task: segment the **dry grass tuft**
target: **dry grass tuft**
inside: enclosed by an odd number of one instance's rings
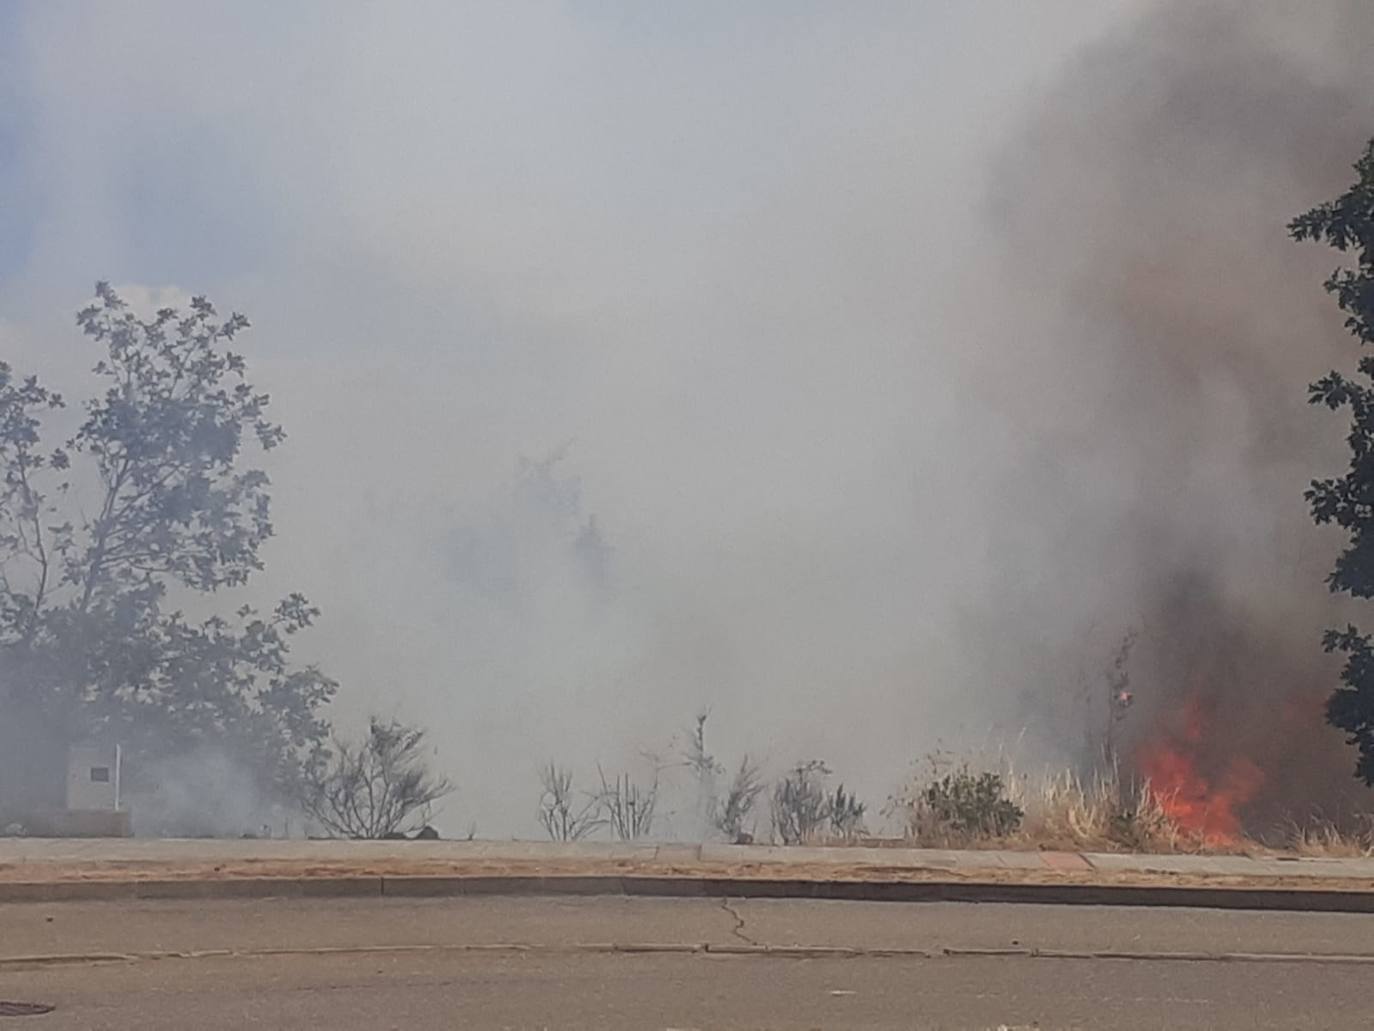
[[[1374,856],[1374,827],[1368,824],[1357,830],[1342,829],[1329,822],[1321,822],[1306,826],[1298,826],[1291,829],[1288,839],[1288,849],[1302,856],[1318,858],[1361,858]]]
[[[1035,778],[1018,778],[1013,781],[1026,815],[1017,835],[1021,844],[1039,848],[1084,851],[1124,851],[1154,853],[1202,852],[1204,843],[1178,826],[1148,783],[1133,784],[1123,780],[1115,768],[1085,779],[1071,771],[1045,774]]]
[[[906,842],[924,848],[1003,848],[1075,851],[1123,851],[1149,853],[1191,853],[1220,851],[1226,847],[1184,830],[1171,818],[1163,801],[1147,784],[1125,781],[1114,768],[1086,779],[1069,770],[1032,775],[1018,774],[1005,762],[999,772],[973,772],[967,764],[950,769],[947,761],[935,756],[926,762],[926,773],[914,777],[889,803],[886,813],[899,821]],[[954,807],[945,803],[951,781],[968,789],[957,795]],[[1017,813],[1014,820],[988,818],[991,813]],[[1237,851],[1250,843],[1238,842]]]

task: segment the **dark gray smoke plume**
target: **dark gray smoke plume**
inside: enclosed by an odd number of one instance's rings
[[[1252,827],[1315,809],[1334,817],[1355,797],[1352,756],[1320,718],[1336,669],[1319,651],[1320,629],[1343,617],[1322,584],[1338,542],[1312,528],[1301,494],[1308,481],[1343,467],[1341,419],[1305,404],[1305,384],[1330,367],[1352,365],[1355,346],[1320,283],[1337,258],[1287,241],[1286,220],[1344,188],[1353,161],[1374,129],[1373,6],[1360,0],[1311,4],[1244,2],[1169,2],[1078,58],[1004,154],[992,213],[1004,232],[1007,252],[989,264],[987,288],[993,308],[1008,295],[1027,321],[1004,324],[988,341],[997,362],[986,386],[1016,430],[1032,442],[1001,499],[1048,534],[1041,550],[1028,553],[1014,533],[1000,538],[1012,626],[1052,626],[1059,615],[1037,599],[1068,600],[1070,619],[1085,639],[1139,626],[1142,636],[1131,665],[1136,705],[1124,721],[1129,760],[1146,772],[1161,745],[1184,755],[1215,790],[1242,764],[1252,762],[1263,772],[1237,801]],[[1032,709],[1069,687],[1062,682],[1032,690]],[[1071,741],[1075,713],[1059,726]],[[1027,643],[1014,629],[1012,654]]]

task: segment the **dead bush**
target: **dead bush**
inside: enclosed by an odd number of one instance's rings
[[[621,841],[635,841],[648,837],[652,832],[659,793],[659,783],[657,771],[650,782],[640,784],[624,773],[608,781],[604,772],[598,767],[601,789],[596,799],[602,822],[610,827],[615,837]]]
[[[540,771],[541,792],[537,817],[549,838],[554,841],[569,842],[582,840],[602,825],[598,800],[594,796],[584,799],[580,805],[577,801],[571,772],[550,760]]]
[[[745,826],[765,786],[759,769],[746,754],[742,759],[727,789],[724,799],[715,803],[712,808],[712,824],[729,842],[742,843],[753,838],[752,824],[748,831]]]
[[[357,743],[334,738],[331,750],[307,772],[302,791],[302,805],[306,812],[333,836],[371,839],[404,836],[428,825],[432,804],[454,790],[451,782],[431,770],[424,752],[424,731],[393,720],[387,721],[372,717],[367,736]]]

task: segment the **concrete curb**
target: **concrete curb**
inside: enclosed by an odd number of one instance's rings
[[[959,902],[1129,906],[1363,913],[1374,913],[1374,892],[1323,888],[1025,883],[942,881],[784,879],[635,875],[469,876],[375,876],[345,876],[20,882],[0,883],[0,903],[211,899],[526,896],[598,896],[687,898],[806,899],[889,902]]]
[[[0,956],[0,970],[31,970],[45,967],[177,960],[425,954],[466,955],[503,953],[526,955],[616,954],[625,955],[704,955],[793,959],[881,958],[919,960],[946,958],[973,959],[1097,960],[1172,962],[1264,963],[1374,966],[1374,955],[1345,953],[1284,953],[1041,949],[1037,948],[877,947],[822,945],[727,944],[706,942],[628,942],[577,942],[548,945],[506,942],[447,945],[374,945],[290,948],[68,953]]]

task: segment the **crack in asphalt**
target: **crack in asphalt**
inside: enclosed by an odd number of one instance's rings
[[[721,898],[721,907],[735,922],[731,932],[733,936],[751,946],[762,947],[761,943],[744,933],[745,921],[742,915],[731,906],[728,898]]]

